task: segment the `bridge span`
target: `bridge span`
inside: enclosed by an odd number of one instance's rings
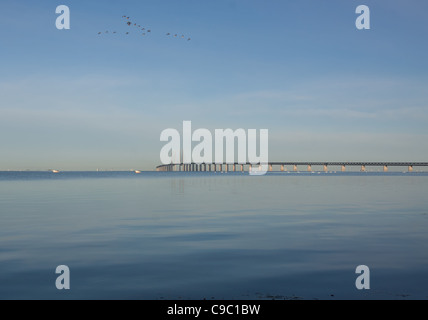
[[[413,171],[414,167],[428,167],[428,162],[268,162],[268,171],[289,171],[299,171],[299,167],[311,172],[313,166],[322,166],[324,172],[328,172],[328,168],[333,166],[340,167],[342,172],[345,172],[347,167],[359,167],[361,172],[365,172],[368,167],[383,167],[383,171],[387,172],[390,167],[405,167],[409,172]],[[262,168],[260,163],[253,164],[249,163],[227,163],[217,164],[213,163],[209,164],[205,163],[191,163],[187,164],[183,163],[171,164],[157,166],[155,171],[166,171],[189,172],[241,172],[255,170],[257,167]]]

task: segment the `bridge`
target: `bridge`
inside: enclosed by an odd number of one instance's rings
[[[299,167],[304,167],[304,170],[311,172],[313,166],[322,166],[324,172],[328,172],[328,168],[333,166],[340,167],[342,172],[345,172],[347,167],[359,167],[362,172],[365,172],[367,167],[383,167],[383,171],[388,172],[389,167],[405,167],[409,172],[413,171],[414,167],[428,167],[428,162],[268,162],[268,171],[287,171],[289,167],[293,172],[299,171]],[[223,164],[191,163],[187,164],[183,163],[178,164],[170,164],[157,166],[155,171],[166,171],[189,172],[242,172],[256,170],[257,166],[261,169],[261,163],[248,163],[221,163]]]

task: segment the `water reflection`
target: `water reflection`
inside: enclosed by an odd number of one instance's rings
[[[390,299],[427,298],[428,271],[428,217],[425,196],[428,180],[426,176],[386,175],[359,176],[355,175],[272,175],[264,177],[250,177],[246,175],[216,175],[150,174],[114,173],[102,175],[64,173],[62,178],[47,178],[41,175],[0,178],[0,298],[45,298],[204,299],[290,299],[385,298]],[[65,293],[56,291],[54,269],[61,264],[69,265],[72,273],[72,290]],[[371,267],[373,290],[362,292],[355,290],[355,266],[365,264]]]

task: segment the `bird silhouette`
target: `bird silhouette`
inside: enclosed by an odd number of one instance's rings
[[[138,27],[138,29],[142,31],[141,35],[144,36],[148,35],[152,33],[152,30],[145,27],[130,20],[131,19],[129,16],[123,15],[122,18],[126,20],[127,21],[125,21],[128,26],[133,26]],[[172,34],[171,32],[167,32],[165,36],[170,36],[176,38],[187,39],[187,41],[191,41],[191,38],[184,34]],[[117,33],[121,34],[121,32],[106,30],[108,31],[102,32],[98,32],[98,36],[104,33],[107,34],[117,34]],[[133,32],[125,32],[126,36]]]

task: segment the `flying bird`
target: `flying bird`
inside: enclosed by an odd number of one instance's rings
[[[128,26],[133,26],[131,25],[138,27],[139,30],[144,31],[140,34],[143,36],[149,35],[149,34],[153,30],[144,27],[138,24],[131,21],[129,16],[124,15],[121,17],[129,21],[125,21]],[[167,35],[165,36],[172,36],[176,38],[178,37],[182,39],[187,39],[187,41],[191,41],[191,38],[186,35],[182,34],[173,34],[169,32],[165,34]],[[98,36],[104,33],[107,34],[116,34],[119,32],[115,31],[108,31],[108,30],[104,32],[98,32]],[[124,34],[129,35],[130,33],[131,32],[127,32]],[[118,33],[121,34],[121,32]]]

